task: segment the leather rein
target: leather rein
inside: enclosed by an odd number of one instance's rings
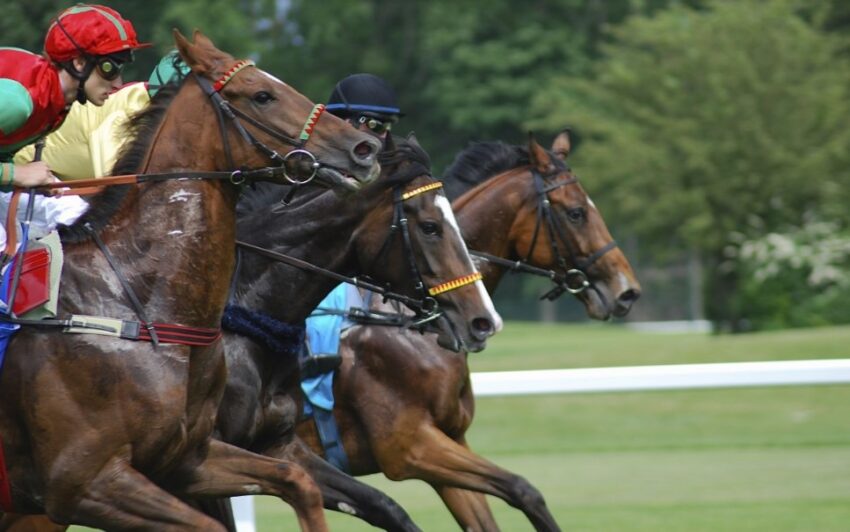
[[[231,171],[205,171],[134,174],[47,184],[36,189],[63,189],[55,195],[83,195],[101,192],[105,186],[136,184],[182,179],[227,180],[236,185],[256,180],[275,180],[282,177],[297,187],[313,180],[322,165],[313,154],[304,148],[324,110],[324,104],[315,105],[296,140],[256,120],[233,106],[221,96],[220,90],[243,68],[255,66],[253,61],[243,60],[236,63],[220,78],[213,83],[197,75],[193,76],[214,106],[228,165],[234,167],[227,131],[226,117],[243,139],[269,158],[276,166],[253,169],[239,169]],[[116,274],[139,321],[90,316],[73,315],[66,319],[23,319],[12,316],[10,309],[8,314],[0,313],[0,320],[19,325],[62,328],[64,332],[101,334],[134,340],[151,341],[156,348],[160,342],[199,346],[213,345],[221,336],[221,329],[149,322],[138,298],[105,244],[91,226],[84,226],[85,230],[93,239]],[[296,147],[282,157],[245,129],[240,119],[280,141]],[[297,179],[289,174],[286,164],[294,156],[306,157],[311,172],[305,179]],[[15,188],[11,199],[6,227],[15,227],[17,207],[23,189]],[[3,255],[4,263],[13,257],[17,246],[16,231],[7,231],[9,237]],[[29,189],[30,198],[23,226],[28,227],[31,219],[34,189]],[[17,286],[18,269],[13,287]]]
[[[405,321],[404,325],[411,327],[421,327],[441,317],[442,313],[434,296],[453,290],[480,280],[482,276],[480,272],[474,272],[426,289],[425,285],[414,259],[412,243],[408,226],[408,221],[403,211],[403,202],[417,195],[442,188],[442,183],[436,182],[403,192],[401,186],[393,187],[394,211],[390,233],[375,258],[375,261],[384,254],[397,231],[401,230],[407,259],[414,283],[414,289],[419,297],[414,298],[394,292],[387,288],[356,277],[349,277],[318,266],[304,260],[247,243],[243,241],[237,241],[237,247],[251,251],[277,262],[281,262],[308,272],[320,274],[340,282],[344,282],[376,293],[386,300],[398,301],[413,309],[416,314],[413,320]]]

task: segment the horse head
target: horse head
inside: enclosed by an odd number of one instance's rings
[[[381,145],[374,137],[356,130],[340,119],[324,111],[324,105],[315,105],[289,85],[256,67],[251,60],[236,61],[231,55],[216,48],[210,39],[195,30],[192,43],[175,29],[174,36],[178,51],[197,81],[182,83],[193,91],[202,90],[212,101],[217,115],[214,120],[211,112],[181,113],[182,123],[176,125],[169,134],[176,139],[191,128],[193,136],[210,136],[210,141],[223,147],[215,155],[215,167],[226,169],[268,167],[280,167],[280,171],[269,171],[269,180],[287,182],[305,182],[315,178],[336,189],[355,191],[375,179],[380,171],[376,158]],[[185,96],[178,94],[173,105],[203,105],[203,98]],[[186,168],[202,167],[196,159],[200,155],[186,153]]]
[[[640,286],[627,259],[615,243],[598,209],[579,183],[576,176],[564,162],[569,152],[569,134],[565,132],[556,139],[555,147],[563,158],[551,154],[540,146],[532,135],[529,139],[528,148],[532,187],[528,187],[528,207],[524,211],[525,215],[516,221],[516,249],[519,256],[526,257],[530,264],[553,270],[561,276],[562,286],[575,295],[584,305],[589,316],[596,319],[607,319],[612,315],[620,317],[626,315],[640,294]]]
[[[545,297],[553,299],[566,292],[572,293],[584,304],[589,317],[600,319],[625,315],[639,296],[640,287],[628,262],[613,240],[598,210],[563,159],[569,152],[568,137],[559,139],[559,156],[546,152],[531,135],[527,147],[488,142],[474,144],[459,155],[444,177],[470,248],[479,251],[487,251],[491,258],[502,259],[499,266],[481,266],[487,270],[486,282],[489,289],[494,289],[506,267],[517,270],[536,268],[538,274],[546,273],[557,286]]]
[[[368,274],[390,284],[394,289],[416,298],[424,298],[427,306],[437,305],[441,317],[437,319],[438,341],[441,346],[454,350],[480,351],[486,346],[486,339],[502,328],[502,322],[474,266],[462,237],[450,203],[442,189],[442,183],[431,176],[430,159],[412,134],[405,140],[390,140],[380,158],[384,173],[397,184],[392,189],[393,197],[368,214],[355,233],[355,245],[361,265],[369,265]]]

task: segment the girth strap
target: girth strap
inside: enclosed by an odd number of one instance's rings
[[[146,329],[151,341],[155,347],[158,346],[159,341],[155,330],[145,315],[144,308],[124,275],[119,268],[116,262],[102,240],[94,229],[87,222],[83,227],[92,238],[107,260],[110,266],[115,273],[122,287],[130,302],[135,314],[139,318]]]
[[[160,323],[150,323],[150,328],[144,327],[137,321],[102,317],[79,315],[73,315],[66,322],[66,327],[62,332],[71,333],[78,333],[95,334],[118,337],[129,340],[146,341],[154,342],[149,329],[155,329],[158,342],[163,343],[178,344],[194,346],[208,346],[214,344],[221,336],[221,329],[193,327],[174,324]]]

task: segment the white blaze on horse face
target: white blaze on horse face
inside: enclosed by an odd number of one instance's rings
[[[286,83],[269,73],[258,69],[259,72],[263,75],[278,83],[280,83],[286,85]]]
[[[455,217],[449,200],[442,194],[437,194],[435,198],[435,204],[442,212],[444,217],[449,223],[456,233],[458,238],[464,247],[467,257],[467,264],[471,271],[477,271],[473,265]],[[482,281],[479,280],[474,283],[487,310],[496,332],[500,332],[503,326],[503,322],[494,305]]]

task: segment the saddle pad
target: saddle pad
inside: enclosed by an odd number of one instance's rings
[[[21,273],[12,309],[13,313],[19,316],[47,302],[50,296],[50,250],[46,247],[27,250],[24,254],[21,264]],[[16,259],[10,277],[10,286],[20,260]]]

